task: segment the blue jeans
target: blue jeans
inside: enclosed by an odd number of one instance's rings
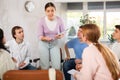
[[[27,66],[19,70],[36,70],[38,69],[30,64],[27,65]]]
[[[63,70],[65,78],[65,80],[71,80],[71,75],[68,73],[67,72],[72,69],[75,69],[75,64],[76,66],[75,62],[75,58],[71,58],[73,59],[68,60],[63,63]]]

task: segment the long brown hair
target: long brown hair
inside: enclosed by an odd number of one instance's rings
[[[120,71],[119,64],[117,60],[111,51],[106,47],[100,43],[98,41],[100,37],[101,34],[100,33],[99,27],[97,25],[93,24],[87,24],[83,25],[85,27],[82,27],[83,35],[86,36],[87,40],[91,41],[98,49],[101,53],[105,61],[108,68],[111,73],[112,77],[114,80],[118,80],[118,76]]]
[[[4,34],[3,30],[0,28],[0,49],[2,49],[6,50],[6,47],[5,47],[3,42]]]

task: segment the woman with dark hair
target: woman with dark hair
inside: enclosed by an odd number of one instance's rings
[[[2,29],[0,29],[0,79],[2,79],[4,73],[9,70],[15,69],[15,64],[12,59],[7,50],[5,46],[4,47],[5,41],[4,34]]]
[[[46,16],[42,17],[39,22],[38,29],[39,46],[39,51],[41,63],[39,64],[41,64],[41,68],[44,69],[48,69],[50,66],[56,69],[60,69],[60,48],[59,44],[63,44],[60,42],[63,42],[64,33],[61,32],[64,32],[65,28],[63,23],[60,17],[56,16],[55,13],[56,9],[55,5],[51,2],[48,2],[45,6],[45,10]]]
[[[81,67],[80,72],[74,74],[74,77],[78,80],[118,80],[118,77],[120,72],[120,68],[119,63],[117,58],[108,48],[103,45],[98,41],[100,37],[100,31],[98,26],[94,24],[85,24],[83,28],[82,29],[82,40],[89,45],[89,46],[84,49],[82,57],[82,69]]]

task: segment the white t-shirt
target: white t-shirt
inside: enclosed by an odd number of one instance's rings
[[[54,20],[50,21],[52,20],[50,20],[46,17],[45,16],[45,21],[47,25],[48,29],[49,27],[49,30],[53,31],[56,27],[57,21],[56,17]]]
[[[120,60],[120,43],[119,42],[115,42],[112,47],[112,51],[116,54],[119,60]]]
[[[20,63],[23,62],[26,64],[22,67],[19,67],[21,68],[23,68],[27,66],[30,62],[29,63],[31,52],[30,53],[30,48],[29,44],[23,41],[21,44],[16,43],[16,41],[15,40],[11,40],[7,42],[6,45],[7,45],[10,52],[10,55],[16,59],[17,61],[16,67],[17,66],[19,69],[18,65],[19,66]]]

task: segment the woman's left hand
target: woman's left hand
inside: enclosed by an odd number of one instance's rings
[[[55,36],[55,39],[60,39],[65,35],[63,34],[59,34]]]
[[[81,67],[82,69],[82,64],[76,64],[75,69],[76,67],[76,70],[80,71]]]

